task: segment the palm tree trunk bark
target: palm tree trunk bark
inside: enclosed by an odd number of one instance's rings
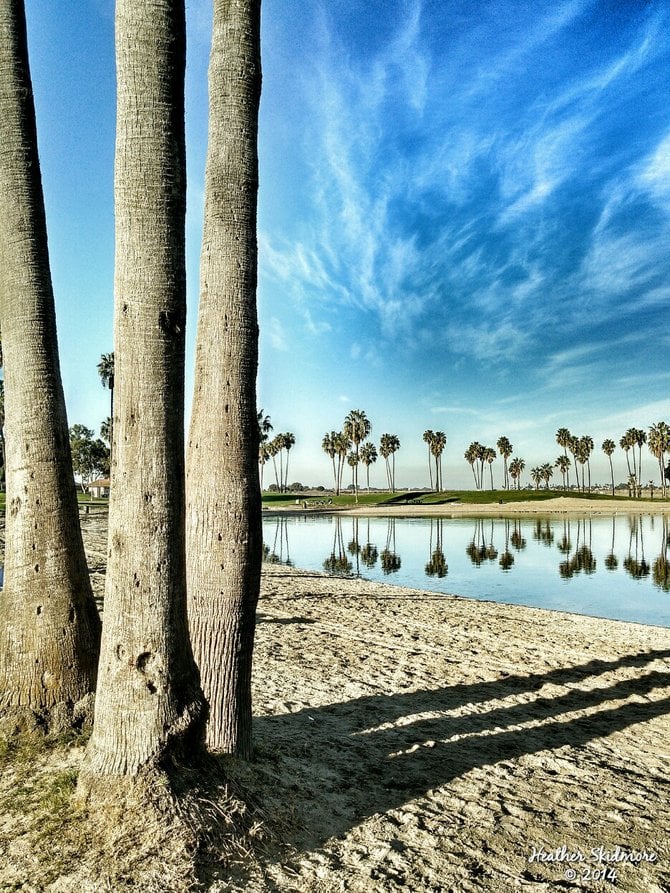
[[[22,0],[0,0],[0,324],[4,362],[7,502],[4,586],[0,591],[0,712],[24,714],[31,725],[36,714],[45,726],[60,730],[72,723],[75,706],[94,691],[101,626],[91,590],[79,524],[77,499],[72,469],[67,420],[59,366],[54,299],[49,265],[46,223],[39,164],[34,104],[29,70],[25,14]]]
[[[209,75],[209,131],[203,244],[201,258],[201,288],[196,349],[195,390],[187,456],[188,505],[187,514],[189,617],[192,640],[210,710],[207,741],[213,749],[246,757],[251,756],[251,677],[256,609],[260,586],[262,547],[261,503],[255,455],[258,449],[256,390],[258,343],[256,300],[257,268],[256,214],[258,181],[257,134],[261,79],[260,52],[260,0],[215,0]]]
[[[116,0],[117,122],[115,173],[116,258],[115,263],[115,379],[117,424],[109,515],[109,541],[103,634],[94,728],[80,779],[80,791],[105,798],[107,791],[162,767],[171,756],[190,761],[197,755],[204,740],[206,710],[189,641],[186,608],[184,516],[184,461],[185,193],[184,108],[185,33],[183,0]]]

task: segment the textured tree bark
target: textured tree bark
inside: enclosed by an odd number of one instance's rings
[[[247,757],[251,754],[251,667],[262,553],[261,506],[258,473],[258,432],[256,398],[258,335],[256,304],[257,261],[256,218],[258,180],[257,135],[261,79],[260,56],[260,0],[215,0],[213,37],[209,73],[209,130],[194,397],[187,454],[187,572],[191,637],[210,711],[207,739],[210,748]]]
[[[99,646],[100,624],[90,585],[80,528],[57,346],[55,310],[48,255],[47,234],[38,152],[33,96],[28,61],[25,15],[22,0],[0,0],[0,322],[4,358],[7,495],[4,587],[0,592],[0,712],[38,717],[47,728],[61,729],[72,723],[74,707],[94,690]]]
[[[107,791],[113,776],[139,777],[166,764],[174,754],[191,760],[203,742],[206,710],[189,641],[186,610],[184,535],[184,461],[185,187],[184,104],[185,29],[183,0],[116,0],[117,124],[115,175],[116,258],[115,263],[115,418],[108,556],[103,632],[94,727],[80,781],[80,792]]]

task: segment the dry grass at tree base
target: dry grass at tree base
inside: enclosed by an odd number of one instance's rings
[[[485,891],[578,889],[662,893],[670,888],[670,630],[450,597],[275,567],[266,568],[260,605],[254,679],[256,757],[249,765],[212,757],[197,788],[184,773],[178,813],[168,821],[146,801],[124,814],[101,816],[97,827],[71,797],[82,750],[80,744],[4,755],[0,784],[0,889],[62,893],[112,890],[295,891],[454,891]],[[570,880],[567,863],[528,861],[535,847],[553,851],[562,846],[590,857],[592,847],[653,853],[657,861],[614,865],[617,881],[594,879],[594,863],[574,866],[593,872],[587,880]],[[104,576],[104,516],[84,518],[85,539],[98,592]]]

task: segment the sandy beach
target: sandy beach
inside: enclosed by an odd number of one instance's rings
[[[252,818],[263,826],[253,855],[243,866],[210,868],[207,882],[210,893],[229,891],[426,891],[484,891],[580,889],[662,893],[670,887],[670,630],[440,595],[354,579],[334,578],[280,566],[265,566],[259,611],[254,675],[255,761],[231,769],[236,788],[250,795]],[[13,837],[10,817],[1,817],[0,848],[13,867],[0,870],[0,889],[98,890],[85,855],[71,873],[42,888],[31,872],[29,840]],[[92,513],[82,519],[94,584],[99,592],[104,579],[104,518]]]
[[[438,515],[444,517],[474,516],[547,515],[572,516],[592,516],[618,514],[622,515],[651,513],[664,514],[670,513],[670,501],[660,499],[625,502],[613,499],[586,500],[581,498],[561,496],[541,501],[527,501],[490,503],[478,505],[450,502],[435,506],[427,505],[399,505],[393,512],[407,516]],[[360,514],[388,514],[389,510],[382,507],[372,509],[363,507],[353,510]]]

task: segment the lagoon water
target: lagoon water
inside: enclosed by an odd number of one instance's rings
[[[521,604],[594,616],[670,627],[670,526],[668,516],[640,515],[582,518],[533,517],[495,518],[395,518],[300,514],[287,516],[271,515],[263,518],[266,560],[290,564],[302,569],[363,577],[409,587],[514,604]]]

